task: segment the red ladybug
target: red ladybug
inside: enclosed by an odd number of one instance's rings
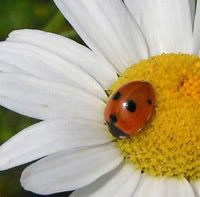
[[[144,126],[149,119],[151,115],[154,108],[155,100],[155,95],[154,90],[151,84],[147,82],[141,81],[135,81],[124,85],[111,95],[107,103],[104,113],[104,117],[107,124],[112,135],[118,138],[123,138],[137,134]]]

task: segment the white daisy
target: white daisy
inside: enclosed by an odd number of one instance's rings
[[[58,7],[86,43],[89,48],[80,45],[69,39],[53,34],[35,30],[20,30],[12,32],[6,41],[0,43],[0,104],[21,114],[39,119],[43,121],[25,129],[2,145],[0,149],[0,170],[5,170],[32,161],[40,159],[25,169],[22,174],[21,183],[26,190],[41,194],[48,194],[73,190],[72,196],[124,196],[128,197],[161,196],[192,197],[200,196],[200,148],[199,144],[200,120],[200,71],[200,58],[194,55],[199,55],[200,41],[200,5],[198,0],[195,10],[195,0],[168,0],[164,1],[156,0],[116,0],[54,0]],[[106,104],[107,96],[123,84],[135,80],[145,80],[153,85],[156,95],[156,108],[151,120],[139,134],[128,139],[115,140],[110,136],[103,119],[103,112]]]

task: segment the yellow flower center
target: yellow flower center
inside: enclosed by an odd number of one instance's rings
[[[123,153],[125,158],[131,161],[138,169],[156,176],[171,176],[184,177],[190,180],[192,180],[200,178],[200,71],[200,58],[195,56],[182,54],[163,54],[140,62],[132,66],[125,71],[113,85],[110,93],[117,90],[121,86],[131,81],[146,81],[152,84],[154,88],[156,96],[156,104],[154,112],[151,119],[139,134],[128,139],[116,140],[117,144]]]

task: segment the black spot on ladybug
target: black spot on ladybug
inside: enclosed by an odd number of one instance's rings
[[[130,112],[135,112],[137,107],[136,108],[136,103],[134,101],[130,100],[128,100],[125,104],[126,109]]]
[[[147,100],[148,105],[151,105],[152,104],[152,100],[150,99]]]
[[[111,123],[116,123],[117,121],[117,119],[115,115],[111,114],[110,114],[109,118]]]
[[[113,100],[116,100],[120,98],[121,94],[118,90],[112,97]]]

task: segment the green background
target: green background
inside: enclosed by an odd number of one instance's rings
[[[37,29],[57,33],[75,40],[81,43],[82,41],[75,32],[56,7],[52,0],[0,0],[0,41],[6,40],[5,39],[12,30],[28,28]],[[8,139],[16,133],[30,125],[38,121],[20,115],[10,111],[0,106],[0,144],[4,143]],[[22,166],[4,172],[0,172],[0,197],[21,197],[38,196],[31,193],[25,191],[21,188],[19,180],[22,169],[26,166]],[[51,195],[54,196],[68,196],[67,194]]]

